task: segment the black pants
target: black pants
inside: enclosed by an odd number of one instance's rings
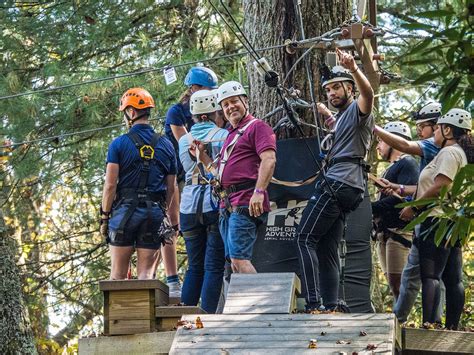
[[[307,308],[316,308],[321,304],[330,309],[336,307],[338,299],[340,264],[338,250],[338,246],[344,232],[344,214],[357,208],[363,198],[363,191],[340,182],[327,179],[337,197],[339,205],[324,181],[319,182],[303,213],[297,232],[296,243],[302,278],[303,292],[306,298]]]
[[[435,225],[436,219],[432,218],[428,218],[422,224],[420,230],[420,234],[416,241],[419,247],[420,257],[420,272],[422,283],[422,292],[423,322],[435,323],[437,319],[437,311],[440,301],[440,278],[444,282],[446,290],[446,328],[451,329],[457,329],[461,314],[462,314],[465,299],[464,288],[462,281],[462,250],[460,245],[446,248],[444,246],[445,240],[438,248],[435,244],[434,239],[437,228],[431,228]]]

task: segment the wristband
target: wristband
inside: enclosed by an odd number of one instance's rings
[[[356,72],[360,69],[359,68],[358,66],[354,71],[350,71],[351,74]]]
[[[102,209],[102,205],[100,208],[100,215],[103,216],[101,215],[108,217],[110,217],[111,211],[109,211],[107,212]]]
[[[265,194],[265,190],[263,189],[255,188],[254,191],[254,193],[259,194]]]
[[[176,224],[171,227],[176,233],[179,229],[179,224]]]
[[[402,184],[399,185],[400,190],[400,194],[403,195],[404,195],[405,191],[405,186]]]

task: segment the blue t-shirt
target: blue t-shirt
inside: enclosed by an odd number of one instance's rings
[[[130,137],[123,135],[112,141],[109,147],[107,157],[107,163],[115,163],[119,165],[119,179],[117,189],[118,192],[123,188],[137,188],[140,180],[140,168],[142,161],[138,150],[135,146]],[[171,143],[166,137],[162,136],[158,141],[155,147],[155,152],[153,162],[150,167],[147,190],[151,192],[161,192],[166,191],[166,175],[175,175],[177,170],[176,165],[176,157],[174,149]],[[144,143],[150,143],[154,132],[153,128],[147,124],[136,124],[130,130],[130,132],[136,132]]]
[[[417,141],[417,143],[422,151],[423,155],[421,156],[420,163],[420,172],[424,169],[427,164],[431,162],[441,149],[435,145],[433,136],[431,138],[423,140]]]
[[[211,205],[211,185],[188,185],[185,186],[181,195],[180,212],[184,214],[194,214],[197,212],[197,208],[202,188],[205,188],[202,213],[214,211],[213,204],[216,208],[218,205],[218,201],[213,201]],[[217,126],[211,122],[196,123],[192,128],[190,132],[194,139],[204,141],[207,139],[212,140],[210,152],[211,150],[212,159],[214,159],[220,151],[229,132],[224,129],[214,130]],[[179,157],[186,174],[186,181],[191,180],[192,178],[192,173],[197,163],[191,159],[188,151],[189,149],[189,140],[187,134],[179,139]],[[212,133],[212,137],[208,136]]]
[[[180,103],[174,105],[169,108],[166,114],[165,129],[165,133],[166,135],[172,143],[178,153],[178,143],[173,135],[170,125],[180,126],[184,126],[189,133],[194,123],[192,116],[190,111],[189,102],[184,104]]]

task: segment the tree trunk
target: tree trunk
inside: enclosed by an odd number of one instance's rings
[[[282,44],[287,39],[298,40],[302,38],[296,10],[297,0],[278,0],[274,1],[256,0],[244,0],[244,33],[255,48],[260,48]],[[306,38],[316,37],[340,25],[350,17],[349,0],[301,0],[302,21]],[[251,111],[258,117],[262,117],[281,103],[274,88],[267,87],[263,79],[253,68],[253,59],[248,63]],[[282,82],[286,74],[304,51],[299,49],[296,54],[289,54],[283,49],[269,50],[259,55],[266,57],[271,66],[280,76],[280,82]],[[306,73],[304,60],[302,60],[288,78],[285,87],[293,87],[302,91],[302,98],[311,102],[310,88]],[[308,56],[310,63],[310,69],[316,98],[319,94],[319,73],[318,68],[320,60],[324,56],[324,52],[315,49]],[[312,113],[309,108],[301,117],[305,121],[315,123]],[[270,124],[274,124],[280,116],[276,115],[267,120]]]
[[[15,262],[15,243],[13,239],[7,235],[5,224],[3,219],[3,215],[0,210],[0,311],[0,354],[36,354],[36,350],[32,333],[29,325],[26,308],[24,305],[19,271]]]

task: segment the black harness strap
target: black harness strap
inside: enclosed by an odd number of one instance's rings
[[[163,198],[162,194],[151,193],[147,191],[150,166],[155,156],[155,148],[161,136],[155,132],[149,145],[145,143],[136,132],[128,132],[127,135],[132,141],[138,150],[141,159],[140,178],[138,186],[136,189],[124,189],[117,194],[118,198],[122,200],[130,199],[131,203],[119,225],[117,232],[117,235],[123,235],[125,226],[139,205],[144,204],[147,208],[147,225],[146,234],[147,238],[152,237],[151,233],[152,215],[152,202],[160,202],[161,207],[163,202]]]

